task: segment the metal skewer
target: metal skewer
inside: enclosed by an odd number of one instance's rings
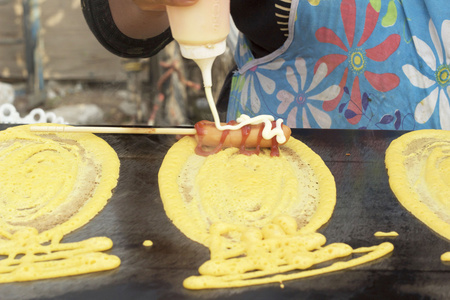
[[[195,128],[153,128],[123,127],[108,127],[86,126],[30,126],[30,131],[37,132],[64,132],[87,133],[103,133],[126,134],[158,134],[181,135],[195,135],[196,133]]]

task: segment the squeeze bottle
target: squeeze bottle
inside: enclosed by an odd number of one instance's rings
[[[248,124],[254,124],[265,123],[262,135],[264,139],[270,139],[276,135],[278,143],[284,143],[286,140],[281,126],[282,120],[277,121],[276,129],[272,127],[273,116],[267,115],[262,115],[251,118],[245,115],[241,115],[236,121],[240,124],[234,125],[221,125],[217,109],[212,94],[212,66],[216,57],[224,53],[226,49],[226,39],[230,29],[230,0],[200,0],[192,6],[167,6],[167,11],[170,25],[173,37],[178,43],[183,57],[194,60],[200,68],[202,74],[206,97],[213,116],[216,128],[220,130],[237,130]]]
[[[211,71],[212,65],[216,57],[224,53],[226,49],[226,39],[230,29],[230,0],[200,0],[192,6],[167,6],[167,11],[170,25],[173,37],[179,44],[182,56],[189,59],[193,59],[199,66],[202,72],[205,87],[212,86]]]

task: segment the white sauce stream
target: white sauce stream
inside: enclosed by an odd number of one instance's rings
[[[264,123],[264,127],[262,133],[262,137],[267,140],[269,140],[276,136],[277,143],[281,144],[286,142],[286,137],[282,129],[283,119],[277,119],[275,128],[272,129],[272,121],[276,120],[270,115],[259,115],[251,118],[247,115],[243,114],[235,121],[239,124],[233,125],[221,125],[217,109],[212,94],[212,78],[211,74],[212,70],[212,65],[214,61],[215,57],[212,58],[196,59],[195,60],[201,71],[204,83],[206,97],[213,116],[214,121],[216,128],[222,131],[225,130],[238,130],[247,125],[256,125]]]

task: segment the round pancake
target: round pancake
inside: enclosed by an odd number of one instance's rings
[[[271,223],[274,218],[281,215],[288,215],[294,217],[300,231],[305,233],[315,231],[328,221],[332,214],[336,200],[336,190],[333,176],[320,157],[304,144],[292,137],[285,145],[280,146],[280,157],[270,157],[270,149],[263,149],[259,155],[241,155],[238,148],[227,148],[216,154],[205,157],[195,154],[196,140],[191,137],[184,137],[172,146],[165,157],[159,172],[159,187],[166,214],[187,237],[208,247],[209,226],[215,223],[227,223],[261,228]]]
[[[420,220],[433,230],[445,238],[450,239],[450,131],[438,130],[420,130],[407,133],[392,142],[386,152],[386,157],[385,161],[388,171],[390,187],[401,204]]]
[[[43,241],[56,234],[61,236],[80,227],[85,224],[103,208],[112,194],[112,189],[116,186],[119,174],[119,160],[115,151],[102,139],[92,134],[86,133],[53,133],[33,132],[29,130],[29,125],[8,128],[0,133],[0,236],[7,237],[20,229],[31,227],[37,229]]]

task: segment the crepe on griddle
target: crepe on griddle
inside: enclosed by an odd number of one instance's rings
[[[10,128],[0,133],[0,222],[2,230],[12,233],[23,227],[35,227],[39,232],[54,231],[56,227],[59,232],[65,234],[85,224],[102,209],[110,197],[118,179],[119,161],[115,152],[106,142],[92,134],[62,133],[34,133],[29,131],[28,125]]]
[[[280,146],[280,157],[270,157],[270,149],[265,149],[258,155],[241,155],[238,148],[227,148],[216,154],[205,157],[195,154],[196,140],[191,137],[185,137],[171,147],[165,157],[159,172],[159,185],[161,196],[167,215],[184,234],[191,239],[207,246],[210,225],[219,222],[260,228],[271,223],[274,218],[280,215],[286,215],[294,217],[300,230],[305,233],[315,231],[328,221],[332,214],[336,199],[336,190],[333,176],[320,157],[304,144],[292,137],[285,145]]]
[[[391,143],[386,152],[386,157],[385,161],[388,172],[390,185],[392,190],[401,204],[415,216],[429,227],[440,235],[450,240],[450,131],[440,130],[418,130],[403,135]]]
[[[10,127],[0,133],[0,257],[0,282],[27,281],[88,273],[117,268],[120,264],[120,258],[100,252],[112,248],[112,241],[105,237],[96,237],[73,243],[60,243],[64,235],[86,224],[106,205],[118,181],[120,164],[116,153],[106,142],[93,134],[85,133],[52,133],[30,132],[29,125]]]

